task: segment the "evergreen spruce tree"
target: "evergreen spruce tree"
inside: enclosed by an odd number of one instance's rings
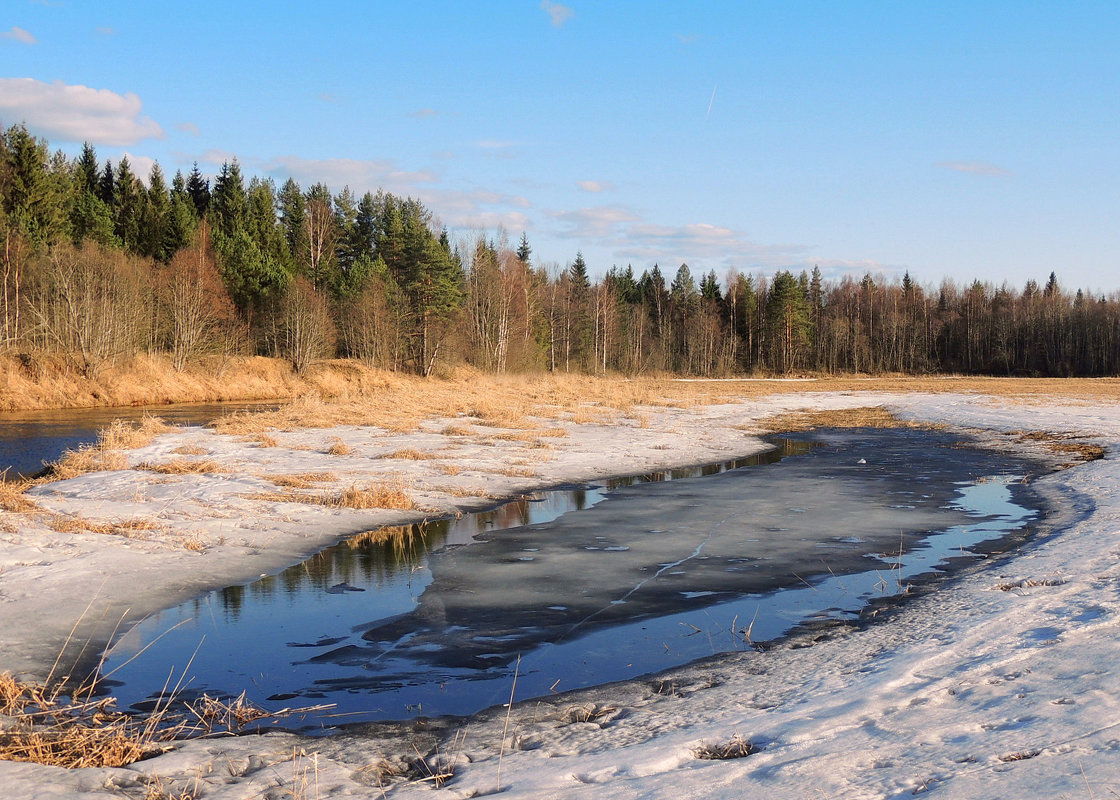
[[[98,180],[97,189],[97,197],[111,210],[115,208],[116,198],[116,193],[115,186],[116,182],[115,173],[111,161],[107,160],[104,168]]]
[[[192,169],[187,179],[186,186],[187,192],[195,209],[196,216],[200,219],[206,216],[211,200],[211,194],[209,180],[204,178],[199,170],[198,163],[194,162]]]
[[[528,266],[530,265],[531,248],[527,239],[527,235],[524,231],[516,252],[517,258],[523,265]]]
[[[172,210],[172,203],[169,191],[158,163],[152,165],[146,199],[143,204],[140,223],[140,250],[142,254],[167,263],[179,248],[170,231]]]
[[[86,192],[97,193],[99,178],[99,166],[94,148],[89,142],[85,142],[80,156],[75,165],[75,188],[78,193]]]
[[[139,180],[132,172],[130,163],[127,156],[122,156],[116,171],[115,182],[115,201],[113,205],[114,219],[114,232],[124,248],[132,252],[138,253],[142,252],[140,237],[141,218],[146,192]]]

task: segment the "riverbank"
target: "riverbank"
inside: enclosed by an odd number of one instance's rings
[[[238,583],[285,566],[350,532],[465,507],[478,507],[526,489],[748,454],[760,448],[757,436],[775,415],[808,411],[862,415],[865,407],[880,406],[914,422],[975,428],[1003,446],[1043,446],[1031,430],[1090,437],[1110,449],[1108,457],[1040,480],[1060,509],[1071,496],[1093,498],[1085,516],[1014,559],[976,571],[898,614],[892,622],[810,647],[749,654],[675,674],[672,691],[653,691],[642,681],[536,707],[520,705],[506,733],[495,714],[475,720],[455,752],[456,778],[446,789],[454,797],[494,791],[499,760],[503,790],[522,797],[659,796],[811,796],[885,797],[951,781],[957,796],[1023,796],[1041,780],[1059,793],[1117,788],[1108,764],[1115,691],[1117,605],[1114,524],[1120,516],[1120,471],[1111,453],[1120,442],[1120,411],[1090,398],[1108,387],[1070,386],[1074,400],[1025,391],[1017,395],[805,391],[805,384],[671,384],[614,383],[611,404],[600,400],[610,383],[587,380],[588,400],[553,386],[520,387],[520,405],[501,402],[510,385],[462,387],[455,414],[427,415],[428,407],[448,408],[447,399],[427,398],[405,407],[392,394],[369,407],[310,399],[282,412],[234,419],[224,428],[173,430],[123,454],[129,469],[95,472],[31,489],[25,497],[38,508],[3,513],[0,552],[4,578],[0,608],[0,669],[42,678],[61,651],[67,661],[86,662],[119,626],[207,589]],[[282,734],[186,744],[175,752],[122,769],[70,771],[0,762],[0,777],[10,797],[142,795],[154,775],[172,786],[221,799],[294,791],[302,775],[305,798],[371,791],[379,761],[398,759],[407,743],[369,730],[322,742]],[[732,761],[697,761],[692,751],[703,742],[729,741],[735,733],[759,741],[761,753]],[[354,508],[335,501],[352,487],[397,508]],[[413,744],[452,756],[438,732],[418,732]],[[566,720],[575,701],[598,704],[588,721]],[[86,654],[64,645],[75,623]],[[404,796],[417,788],[401,783],[393,791]],[[306,427],[349,420],[343,427]]]
[[[557,399],[570,403],[624,406],[645,403],[710,403],[725,398],[766,396],[776,391],[846,392],[875,390],[889,392],[972,392],[1022,398],[1050,396],[1109,402],[1120,396],[1120,378],[1005,378],[969,376],[844,375],[750,376],[711,379],[664,376],[598,377],[575,374],[496,375],[480,373],[468,367],[456,367],[433,379],[370,368],[358,361],[339,359],[315,362],[302,374],[295,373],[287,360],[254,356],[213,356],[176,371],[167,357],[142,355],[104,365],[87,376],[69,360],[56,354],[0,355],[0,411],[149,406],[176,404],[293,399],[310,395],[329,400],[352,399],[361,407],[410,412],[412,421],[430,414],[457,414],[467,406],[506,409],[548,404]]]

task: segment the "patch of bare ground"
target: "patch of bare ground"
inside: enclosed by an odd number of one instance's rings
[[[1090,437],[1080,434],[1057,433],[1045,431],[1014,431],[1010,434],[1016,436],[1022,440],[1041,443],[1052,452],[1056,454],[1071,457],[1073,461],[1057,465],[1059,469],[1073,466],[1077,464],[1104,458],[1105,454],[1104,448],[1091,442],[1080,441]]]
[[[697,759],[706,760],[723,760],[741,758],[751,755],[757,751],[756,746],[749,740],[742,738],[740,734],[735,734],[729,741],[721,743],[704,743],[693,749],[693,754]]]
[[[750,426],[752,430],[765,430],[773,432],[794,432],[820,428],[894,428],[943,429],[945,426],[902,420],[882,407],[875,406],[848,409],[803,411],[782,413],[762,419],[756,425]]]

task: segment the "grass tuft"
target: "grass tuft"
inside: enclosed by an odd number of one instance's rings
[[[296,473],[267,476],[261,476],[265,479],[279,486],[288,488],[299,489],[313,488],[315,484],[333,482],[338,480],[338,476],[334,473],[328,472],[310,472],[308,473]]]
[[[424,452],[409,448],[404,448],[381,456],[381,458],[389,459],[410,460],[431,460],[441,457],[434,454]]]
[[[138,465],[137,469],[164,474],[211,474],[223,471],[219,464],[213,460],[195,461],[184,459],[175,459],[161,464],[145,463]]]
[[[735,734],[727,743],[704,743],[693,749],[693,754],[697,759],[708,760],[725,760],[741,758],[751,755],[758,750],[751,741],[742,738],[739,734]]]
[[[0,509],[8,512],[19,513],[25,513],[37,511],[39,507],[25,495],[26,490],[33,484],[29,481],[5,481],[0,473]]]
[[[172,452],[179,455],[208,455],[212,452],[208,449],[195,444],[186,444],[175,448]]]
[[[371,484],[363,488],[355,485],[344,488],[339,492],[320,495],[314,501],[324,505],[353,509],[385,509],[414,510],[417,506],[411,497],[399,485]]]

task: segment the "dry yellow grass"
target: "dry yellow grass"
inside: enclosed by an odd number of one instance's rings
[[[63,480],[96,471],[128,469],[128,460],[122,451],[146,446],[157,435],[172,429],[158,417],[146,415],[136,424],[117,419],[99,433],[96,443],[66,452],[60,459],[50,465],[50,480]]]
[[[109,697],[93,699],[91,687],[84,686],[64,695],[61,685],[51,688],[15,679],[8,673],[0,673],[0,714],[5,720],[0,735],[0,759],[74,769],[85,768],[123,767],[171,749],[171,743],[180,739],[208,735],[218,730],[235,733],[256,721],[331,707],[319,706],[308,709],[290,709],[273,713],[247,703],[244,694],[228,701],[205,696],[187,705],[185,712],[172,712],[167,704],[145,716],[127,715],[115,710],[116,699]],[[175,795],[153,794],[150,782],[148,797],[189,799],[197,795],[193,792]]]
[[[846,409],[790,412],[775,415],[759,420],[756,425],[743,427],[750,430],[765,430],[773,432],[788,432],[803,431],[815,428],[902,428],[936,429],[945,427],[931,424],[914,422],[901,419],[882,407],[873,406]]]
[[[335,473],[327,472],[313,472],[311,473],[296,473],[276,475],[265,475],[261,477],[281,487],[300,489],[312,488],[315,484],[338,481],[338,477]]]
[[[460,437],[465,436],[471,436],[477,433],[473,429],[463,425],[453,425],[455,424],[446,426],[440,431],[443,435]]]
[[[190,444],[182,445],[171,451],[174,453],[180,455],[194,455],[192,456],[208,455],[212,452],[208,449],[197,445]]]
[[[461,466],[451,463],[438,464],[437,467],[444,475],[454,476],[460,474],[463,468]]]
[[[332,444],[326,448],[325,453],[330,455],[339,456],[345,456],[353,453],[353,448],[348,444],[339,438],[335,437],[332,441]]]
[[[497,474],[510,477],[536,477],[537,473],[533,470],[520,467],[508,467],[488,471],[493,474]]]
[[[317,501],[324,505],[355,509],[384,509],[415,510],[416,505],[412,498],[399,485],[371,484],[365,487],[350,486],[336,493],[330,493],[318,496]]]
[[[47,523],[49,529],[62,533],[71,533],[86,532],[108,535],[116,534],[116,529],[112,524],[92,521],[79,515],[65,515],[57,514],[51,516]]]
[[[33,483],[29,481],[4,481],[0,475],[0,508],[7,512],[26,513],[39,510],[38,506],[26,496],[25,492]]]
[[[381,456],[381,458],[388,459],[411,460],[432,460],[441,457],[435,454],[428,453],[409,448],[404,448]]]
[[[270,493],[260,493],[246,496],[246,499],[260,500],[268,502],[303,503],[353,509],[377,509],[416,510],[418,507],[412,498],[400,485],[380,484],[370,484],[364,487],[352,485],[337,491],[309,494],[300,493],[292,490]]]
[[[137,469],[154,472],[161,474],[189,474],[194,473],[207,474],[220,472],[224,471],[217,462],[211,460],[197,461],[182,459],[175,459],[168,462],[158,464],[154,463],[145,463],[138,465]]]
[[[158,718],[138,720],[112,710],[113,699],[71,701],[55,690],[16,680],[7,672],[0,675],[0,711],[8,720],[0,737],[0,758],[11,761],[36,763],[71,768],[124,766],[168,749],[160,742],[170,737],[160,727]]]
[[[340,394],[332,398],[310,394],[272,412],[235,416],[215,423],[219,431],[245,435],[264,431],[347,425],[373,426],[388,430],[415,430],[424,419],[470,417],[488,425],[527,431],[540,427],[542,420],[613,421],[619,413],[634,417],[638,407],[689,407],[783,394],[815,392],[957,392],[990,394],[1023,402],[1038,402],[1054,396],[1088,401],[1114,403],[1120,395],[1120,379],[1015,379],[967,377],[825,376],[805,381],[765,380],[681,381],[665,377],[621,378],[566,375],[494,376],[459,368],[449,378],[429,379],[395,374],[377,385],[376,392]],[[447,424],[442,431],[447,436],[469,436],[477,433],[467,421]]]

